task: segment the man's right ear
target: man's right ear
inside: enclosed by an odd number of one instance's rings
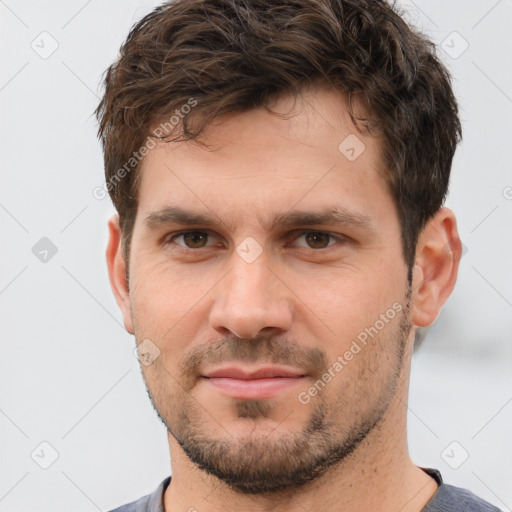
[[[123,315],[124,323],[126,329],[130,334],[134,334],[133,323],[131,312],[128,283],[126,277],[126,264],[122,249],[122,241],[121,232],[119,224],[119,217],[116,213],[108,222],[109,235],[109,239],[106,252],[106,258],[110,283],[113,292],[117,303]]]

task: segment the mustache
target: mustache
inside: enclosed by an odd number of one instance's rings
[[[269,363],[289,366],[300,369],[306,374],[320,378],[327,369],[327,359],[325,354],[321,349],[301,347],[288,339],[280,339],[274,336],[272,337],[262,336],[254,338],[240,338],[234,336],[218,341],[213,341],[194,348],[183,358],[180,365],[183,373],[183,377],[189,379],[196,379],[200,377],[205,366],[213,365],[224,362]]]

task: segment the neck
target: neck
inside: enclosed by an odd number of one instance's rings
[[[272,495],[247,495],[235,491],[216,478],[207,474],[190,461],[173,436],[169,434],[169,441],[172,465],[172,481],[165,493],[165,512],[181,510],[208,512],[244,510],[248,511],[299,512],[306,510],[322,510],[326,512],[348,512],[401,510],[399,512],[420,512],[438,488],[435,480],[413,464],[408,453],[406,429],[407,401],[410,366],[410,353],[405,361],[396,392],[383,419],[359,445],[351,455],[316,480],[302,487]]]

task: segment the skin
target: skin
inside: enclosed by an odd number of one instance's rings
[[[164,496],[166,511],[192,510],[304,511],[421,510],[438,488],[434,480],[415,465],[408,455],[406,421],[410,366],[415,327],[432,324],[455,285],[461,250],[454,213],[442,207],[422,231],[418,242],[411,294],[408,302],[407,268],[402,255],[398,215],[383,175],[380,142],[357,132],[348,117],[345,97],[328,89],[314,88],[295,101],[286,95],[275,100],[272,110],[294,115],[285,120],[260,109],[222,116],[206,129],[202,137],[209,150],[190,142],[159,143],[143,160],[138,210],[132,238],[129,269],[124,259],[117,215],[110,220],[107,259],[111,285],[128,330],[140,343],[147,338],[161,352],[151,365],[140,365],[155,409],[168,428],[173,479]],[[246,472],[246,479],[271,468],[278,472],[310,461],[323,452],[349,445],[351,453],[328,463],[310,482],[263,491],[238,488],[192,463],[182,445],[201,442],[218,450],[208,459]],[[214,388],[202,375],[228,361],[245,368],[265,365],[271,359],[307,374],[276,395],[256,401],[233,398]],[[278,227],[270,225],[277,215],[294,211],[320,212],[328,208],[343,209],[366,219],[366,224],[329,222]],[[170,205],[212,216],[212,224],[159,223],[157,214]],[[394,303],[402,308],[349,360],[344,356],[355,339],[390,310]],[[338,149],[340,142],[353,133],[366,145],[359,157],[350,162]],[[332,379],[313,396],[308,390],[329,367]],[[305,427],[321,416],[323,430],[305,434]],[[185,230],[208,233],[192,239],[177,235]],[[346,363],[339,372],[331,368],[340,355]],[[250,264],[241,254],[257,256]],[[297,397],[310,396],[306,404]]]

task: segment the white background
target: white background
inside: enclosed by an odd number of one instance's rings
[[[109,288],[104,257],[107,238],[106,221],[114,210],[108,199],[96,200],[91,191],[103,183],[102,157],[92,113],[98,103],[100,76],[115,57],[133,22],[149,11],[156,2],[109,0],[0,1],[0,125],[1,163],[0,218],[1,227],[0,276],[0,511],[104,511],[151,492],[170,471],[166,434],[148,400],[133,349],[135,340],[124,331],[120,315]],[[454,76],[454,87],[460,103],[465,138],[455,158],[448,205],[455,210],[467,252],[462,259],[458,286],[413,361],[409,418],[411,455],[417,464],[441,470],[446,482],[465,487],[507,511],[512,508],[512,284],[512,180],[510,150],[512,143],[511,0],[445,1],[403,2],[409,19],[449,52],[439,50]],[[31,250],[42,237],[48,237],[58,250],[45,264]],[[49,469],[43,469],[30,457],[35,448],[41,462],[50,462],[51,448],[38,446],[46,440],[59,455]],[[467,451],[470,457],[457,469],[451,469],[441,455],[447,446],[451,465],[461,461]],[[44,60],[30,45],[43,52],[59,44],[54,53]]]

